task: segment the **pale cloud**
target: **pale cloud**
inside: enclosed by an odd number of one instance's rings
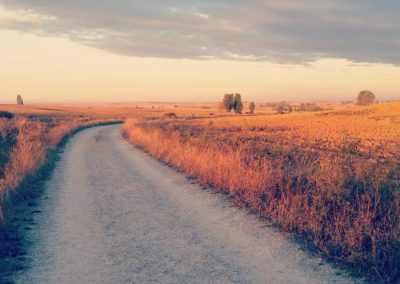
[[[194,15],[203,19],[208,19],[210,16],[208,14],[196,12],[195,11]]]
[[[251,0],[247,1],[231,0],[207,0],[201,1],[185,0],[154,0],[145,2],[136,0],[84,0],[59,1],[55,0],[0,0],[0,4],[7,8],[0,10],[0,27],[9,28],[35,33],[44,33],[56,36],[67,36],[78,42],[124,55],[148,57],[207,59],[221,59],[267,61],[304,64],[323,58],[341,58],[356,62],[379,62],[400,65],[400,28],[400,3],[396,0],[379,1],[367,0],[339,0],[335,1],[313,0]]]
[[[25,9],[13,10],[7,10],[0,6],[0,24],[4,25],[25,24],[27,23],[35,25],[42,24],[46,22],[53,21],[57,19],[55,16],[49,16],[44,14],[40,14],[36,12],[29,8]]]

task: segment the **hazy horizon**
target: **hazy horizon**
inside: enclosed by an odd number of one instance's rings
[[[398,34],[400,4],[392,1],[381,6],[371,1],[339,1],[332,3],[315,0],[310,2],[298,1],[249,1],[245,6],[235,1],[204,1],[200,4],[193,1],[156,1],[153,5],[132,1],[99,1],[71,2],[39,0],[0,0],[0,56],[1,66],[0,103],[13,103],[19,93],[27,103],[132,102],[142,101],[199,102],[219,101],[225,93],[240,92],[246,101],[262,102],[287,100],[294,101],[335,101],[354,100],[360,90],[373,90],[378,100],[399,100],[400,81],[392,79],[400,76],[400,63]]]

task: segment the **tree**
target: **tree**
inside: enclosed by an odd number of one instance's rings
[[[375,96],[372,92],[368,90],[365,90],[360,92],[357,98],[357,101],[359,105],[368,105],[373,104],[375,100]]]
[[[234,97],[233,108],[235,112],[235,113],[240,114],[242,113],[243,108],[243,104],[241,99],[241,95],[239,94],[235,94]]]
[[[255,108],[255,103],[253,102],[251,102],[249,106],[249,110],[251,114],[254,114]]]
[[[223,103],[224,107],[225,108],[227,112],[231,112],[231,111],[234,107],[234,95],[232,94],[225,94],[223,99]]]
[[[22,97],[19,95],[17,97],[17,104],[19,105],[23,105],[24,104],[23,101]]]

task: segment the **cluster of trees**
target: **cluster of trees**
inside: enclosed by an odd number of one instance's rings
[[[237,94],[225,94],[223,100],[223,105],[227,112],[231,112],[233,109],[235,113],[240,114],[242,113],[243,109],[243,104],[242,99],[240,94],[236,93]],[[249,103],[249,114],[254,114],[255,108],[256,107],[254,102]]]
[[[273,108],[276,109],[278,113],[287,113],[297,111],[303,112],[308,111],[314,112],[323,110],[323,108],[315,103],[301,103],[300,105],[294,106],[290,105],[286,100],[281,102],[273,103],[267,103],[262,106]],[[233,109],[236,114],[241,114],[243,110],[243,106],[242,99],[240,94],[236,93],[237,94],[225,94],[223,100],[223,105],[227,112],[231,112]],[[357,98],[357,104],[362,105],[369,105],[375,103],[375,96],[370,90],[365,90],[360,92]],[[249,105],[249,114],[254,114],[255,108],[255,103],[251,102]],[[350,101],[346,102],[342,102],[342,104],[347,104],[352,102]]]
[[[235,112],[236,113],[241,114],[243,110],[243,105],[241,97],[241,95],[236,93],[237,94],[225,94],[223,100],[223,104],[227,112],[231,112],[233,109]]]

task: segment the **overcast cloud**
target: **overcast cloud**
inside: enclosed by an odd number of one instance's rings
[[[0,28],[29,31],[34,33],[67,37],[83,44],[125,55],[136,56],[173,58],[253,60],[303,64],[321,58],[342,58],[357,62],[379,62],[400,65],[400,1],[396,0],[376,1],[372,0],[335,1],[319,0],[301,0],[285,1],[253,0],[244,1],[232,0],[205,0],[201,1],[183,0],[140,0],[70,0],[66,1],[48,0],[0,0]]]

